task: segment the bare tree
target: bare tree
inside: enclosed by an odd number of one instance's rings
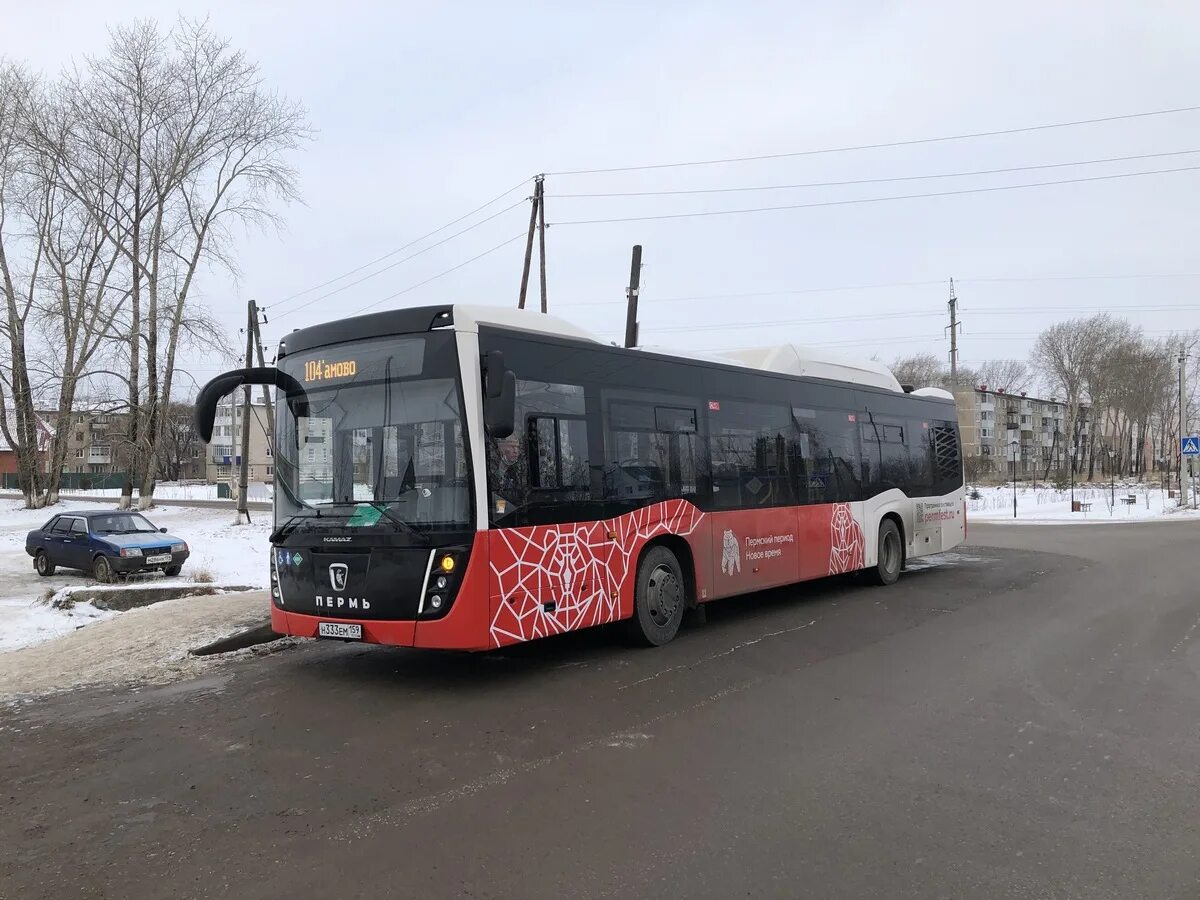
[[[202,264],[215,263],[234,270],[232,226],[274,223],[271,204],[295,198],[295,176],[284,159],[308,134],[302,108],[263,89],[257,67],[202,25],[183,21],[164,36],[152,22],[113,30],[108,56],[93,61],[67,84],[79,121],[69,183],[78,199],[91,203],[94,220],[108,241],[118,249],[129,278],[128,300],[118,325],[126,343],[122,353],[130,418],[126,438],[132,469],[122,492],[122,505],[130,505],[136,483],[142,508],[152,502],[157,447],[163,435],[161,410],[171,403],[177,354],[197,316],[188,314],[195,278]],[[92,174],[97,160],[115,160],[116,179],[110,192],[96,191]],[[213,329],[191,329],[190,335],[213,334]]]
[[[41,88],[26,72],[12,65],[0,63],[0,286],[4,303],[4,352],[0,359],[0,429],[17,457],[19,484],[27,505],[36,504],[40,491],[38,422],[35,411],[34,388],[29,377],[30,327],[43,249],[28,222],[41,216],[40,198],[29,172],[30,162],[27,135],[28,112]],[[17,268],[23,260],[24,272]]]
[[[1100,349],[1100,330],[1093,319],[1075,319],[1050,326],[1038,336],[1031,354],[1031,365],[1043,378],[1051,390],[1064,398],[1067,412],[1067,434],[1072,446],[1079,447],[1080,413],[1086,393],[1089,379]],[[1077,454],[1075,461],[1077,468],[1080,460]]]
[[[1032,376],[1029,365],[1023,361],[1012,359],[994,359],[984,361],[980,366],[976,375],[979,385],[987,385],[989,390],[997,390],[1009,393],[1018,393],[1028,390],[1032,382]]]
[[[919,388],[931,386],[939,386],[944,383],[947,377],[946,364],[935,354],[926,352],[897,357],[889,367],[899,382]]]

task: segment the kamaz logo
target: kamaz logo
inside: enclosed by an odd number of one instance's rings
[[[340,592],[346,589],[348,578],[348,565],[344,563],[334,563],[329,566],[329,577],[331,586],[334,591]]]

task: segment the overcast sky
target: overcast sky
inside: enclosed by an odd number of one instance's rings
[[[430,232],[535,173],[771,154],[997,130],[1200,104],[1200,6],[1188,3],[779,3],[400,3],[218,2],[180,5],[122,0],[99,2],[6,3],[0,52],[48,73],[105,46],[105,25],[141,17],[203,16],[260,64],[267,82],[306,105],[318,136],[296,160],[305,204],[285,209],[285,232],[247,235],[239,252],[240,280],[209,272],[202,293],[235,335],[250,296],[269,308],[265,337],[275,341],[288,329],[345,316],[466,260],[525,230],[529,206],[520,205],[453,241],[300,310],[323,290],[281,302]],[[631,244],[644,244],[643,341],[672,347],[721,348],[794,340],[884,358],[926,349],[942,354],[947,281],[953,275],[961,301],[963,363],[1026,355],[1036,330],[1058,319],[1109,308],[1155,333],[1200,326],[1199,171],[1005,191],[723,216],[587,225],[553,225],[570,221],[871,198],[1200,165],[1200,154],[985,176],[775,191],[639,197],[565,198],[560,194],[735,187],[886,178],[1060,163],[1200,149],[1200,111],[1005,136],[702,167],[547,177],[548,277],[551,310],[611,340],[620,337]],[[461,269],[372,308],[458,302],[515,306],[523,246],[519,240]],[[528,196],[528,185],[439,238]],[[206,381],[221,363],[193,360],[195,378]],[[1107,274],[1154,277],[1049,279]]]

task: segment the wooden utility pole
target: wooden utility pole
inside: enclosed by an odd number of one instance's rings
[[[518,303],[518,309],[524,309],[526,299],[535,235],[537,229],[539,210],[541,205],[544,176],[539,174],[535,179],[534,192],[531,199],[531,210]]]
[[[263,384],[261,389],[264,402],[267,422],[267,433],[266,438],[269,454],[273,456],[274,423],[273,403],[268,385]],[[258,366],[261,368],[265,367],[263,346],[259,326],[260,313],[254,301],[250,301],[253,308],[253,334]],[[265,313],[261,313],[263,324],[267,322]]]
[[[242,410],[238,493],[237,504],[238,524],[248,524],[250,520],[247,503],[248,499],[248,486],[249,446],[252,388],[247,383],[243,390],[243,405]],[[255,304],[252,299],[248,304],[246,335],[245,366],[250,369],[253,365],[253,339],[257,317]]]
[[[957,371],[958,357],[957,336],[960,324],[957,318],[957,300],[952,277],[950,283],[949,309],[950,317],[950,323],[949,327],[951,347],[950,352],[950,372],[952,389],[958,387]]]
[[[536,188],[538,195],[538,225],[539,247],[540,297],[540,307],[543,314],[547,313],[546,253],[545,246],[545,223],[544,210],[545,206],[544,185],[544,176],[538,176]]]
[[[642,245],[634,245],[632,249],[632,255],[629,285],[627,289],[627,315],[624,346],[628,348],[636,346],[638,341],[638,302],[640,286],[640,277],[642,250]]]

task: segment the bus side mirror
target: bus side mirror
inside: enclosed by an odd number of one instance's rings
[[[307,394],[297,380],[273,367],[257,367],[232,370],[217,376],[211,380],[199,391],[193,410],[193,426],[201,441],[207,444],[211,441],[217,407],[222,398],[243,385],[264,385],[278,387],[286,392],[288,403],[296,416],[308,416]]]
[[[515,428],[515,374],[505,366],[502,353],[498,351],[489,351],[483,355],[482,367],[483,383],[483,407],[485,428],[489,436],[500,439],[510,436]]]

